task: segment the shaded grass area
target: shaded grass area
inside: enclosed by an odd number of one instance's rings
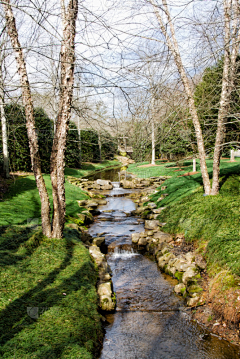
[[[36,358],[47,359],[67,358],[71,359],[80,358],[89,359],[96,356],[96,343],[101,343],[102,335],[100,317],[97,311],[98,304],[95,286],[97,279],[97,272],[87,250],[82,244],[76,231],[72,230],[65,231],[64,239],[60,240],[48,239],[43,236],[40,231],[19,227],[2,227],[0,239],[1,292],[0,307],[0,357],[7,359],[13,358],[32,359]]]
[[[69,176],[80,177],[86,176],[97,170],[106,169],[106,168],[115,166],[119,165],[119,162],[115,160],[104,161],[100,163],[83,163],[81,169],[77,169],[67,168],[65,170],[65,175]]]
[[[204,248],[204,252],[209,264],[216,264],[230,269],[232,273],[240,276],[240,162],[238,158],[237,161],[232,163],[226,160],[221,160],[220,183],[220,193],[216,196],[204,196],[201,173],[190,176],[182,177],[178,177],[180,172],[172,172],[172,177],[163,183],[168,187],[161,192],[161,186],[158,190],[151,198],[160,207],[166,206],[159,216],[159,221],[168,223],[164,227],[164,231],[171,233],[184,233],[185,237],[187,241],[198,241],[198,246]],[[162,167],[150,167],[151,176],[171,175],[171,167],[160,166]],[[207,164],[211,179],[212,173],[212,161],[208,159]],[[190,167],[184,168],[184,172],[188,172]],[[134,173],[139,174],[138,169],[134,168]],[[161,196],[165,193],[169,194],[165,198]],[[199,162],[196,169],[199,170]],[[160,197],[164,199],[157,201]]]

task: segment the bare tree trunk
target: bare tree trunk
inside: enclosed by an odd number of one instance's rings
[[[78,118],[78,131],[79,147],[79,155],[80,159],[79,157],[80,167],[82,164],[82,150],[81,139],[81,135],[80,122],[79,115]]]
[[[74,78],[75,46],[75,41],[76,21],[78,10],[78,0],[70,0],[66,9],[63,0],[62,1],[62,14],[63,36],[61,47],[61,72],[60,95],[59,113],[57,119],[52,151],[51,158],[51,175],[53,199],[53,226],[52,237],[57,238],[61,238],[64,229],[66,204],[65,205],[64,169],[65,165],[64,161],[68,126],[70,119],[72,102]]]
[[[152,119],[152,165],[155,165],[155,128],[153,118]]]
[[[101,147],[102,147],[101,140],[101,136],[99,130],[98,133],[98,141],[99,149],[99,153],[100,163],[102,160]]]
[[[9,161],[8,144],[7,125],[4,106],[4,86],[2,70],[2,62],[3,60],[0,55],[0,105],[2,132],[2,136],[3,156],[3,173],[5,178],[9,178]]]
[[[167,17],[168,23],[170,27],[171,35],[171,39],[169,36],[166,29],[165,25],[161,16],[157,5],[154,0],[148,0],[152,5],[160,27],[162,32],[165,37],[166,41],[168,47],[172,53],[179,73],[186,92],[188,104],[192,119],[195,131],[198,147],[201,171],[202,175],[205,194],[210,194],[211,187],[206,163],[206,157],[204,144],[201,127],[199,121],[197,111],[195,106],[194,99],[189,80],[185,71],[179,51],[174,28],[168,8],[166,0],[162,0],[164,11]]]
[[[152,97],[151,102],[151,117],[152,133],[152,160],[151,164],[154,165],[155,165],[155,134],[154,117],[154,97]]]
[[[240,38],[238,21],[239,17],[239,8],[237,0],[229,1],[231,0],[224,0],[225,34],[224,45],[225,43],[224,61],[223,70],[222,87],[220,103],[220,106],[218,114],[217,130],[216,135],[214,152],[213,165],[213,178],[211,194],[214,195],[218,194],[219,190],[220,159],[222,152],[222,146],[224,138],[225,132],[225,128],[224,121],[227,117],[230,98],[234,85],[234,81],[236,69],[236,60],[239,49]],[[232,52],[230,56],[231,31],[230,27],[231,25],[231,4],[233,7],[233,36]]]
[[[34,113],[31,93],[26,68],[25,62],[22,49],[19,41],[16,26],[15,18],[12,11],[11,5],[9,0],[1,1],[4,9],[7,26],[8,34],[11,41],[12,46],[15,52],[15,56],[16,60],[21,83],[23,103],[25,108],[27,132],[29,141],[30,153],[32,166],[36,182],[40,197],[41,203],[41,213],[43,234],[51,238],[50,211],[50,206],[48,194],[42,174],[41,170],[41,166],[38,148],[38,142],[35,125]]]

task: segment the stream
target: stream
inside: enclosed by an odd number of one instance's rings
[[[125,190],[119,187],[119,183],[113,182],[114,188],[107,195],[108,204],[97,208],[101,211],[88,231],[93,237],[104,233],[108,250],[107,259],[112,271],[113,288],[116,293],[117,302],[116,311],[112,314],[105,314],[106,321],[105,330],[106,331],[102,349],[100,359],[203,359],[232,359],[239,358],[239,348],[209,332],[190,319],[189,309],[184,306],[183,298],[174,294],[173,285],[177,284],[176,280],[160,272],[155,262],[135,250],[132,245],[131,236],[132,232],[140,232],[144,230],[143,220],[128,215],[135,207],[135,203],[124,195],[135,190]]]

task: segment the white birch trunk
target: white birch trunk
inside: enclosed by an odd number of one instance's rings
[[[155,165],[155,128],[153,118],[152,119],[152,163],[151,161],[152,165]]]
[[[0,59],[0,113],[1,117],[2,135],[3,157],[3,170],[4,176],[5,178],[9,178],[9,159],[8,144],[7,125],[4,106],[4,86],[2,70],[2,59]]]
[[[155,133],[154,116],[154,98],[152,95],[151,104],[151,119],[152,135],[152,160],[151,164],[154,165],[155,165]]]

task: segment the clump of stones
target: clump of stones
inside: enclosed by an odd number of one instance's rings
[[[174,287],[174,291],[179,295],[181,295],[186,298],[187,305],[191,307],[197,306],[203,304],[201,297],[202,290],[201,285],[201,273],[206,267],[206,263],[201,255],[190,252],[183,254],[175,254],[175,249],[183,239],[182,235],[173,236],[161,230],[165,223],[160,223],[157,217],[165,207],[157,208],[156,204],[152,202],[148,202],[145,206],[142,204],[150,199],[146,197],[139,202],[139,206],[133,213],[139,215],[143,218],[145,218],[145,231],[141,233],[132,233],[132,241],[134,245],[138,246],[138,249],[144,250],[155,257],[157,263],[161,271],[177,279],[180,282]]]

